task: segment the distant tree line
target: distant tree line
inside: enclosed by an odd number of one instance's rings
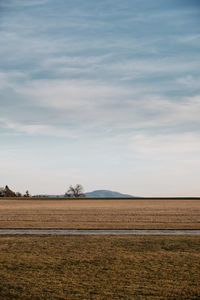
[[[81,184],[77,184],[74,186],[70,185],[67,191],[64,195],[64,197],[69,198],[81,198],[85,197],[83,186]],[[0,187],[0,197],[32,197],[28,190],[23,194],[19,192],[15,192],[11,190],[8,186],[7,184],[5,187]],[[38,196],[33,196],[33,197],[37,197]],[[43,197],[45,197],[44,195]]]
[[[23,194],[19,192],[16,192],[12,191],[7,185],[4,187],[0,187],[0,197],[31,197],[31,195],[30,195],[28,190],[24,193],[26,194]]]

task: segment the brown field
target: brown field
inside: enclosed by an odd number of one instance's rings
[[[45,200],[37,199],[0,199],[0,228],[74,228],[72,229],[80,228],[85,229],[92,228],[101,229],[105,228],[112,229],[128,228],[137,229],[200,229],[200,200],[142,200],[120,200],[116,199],[110,200],[97,200],[93,199],[75,200],[67,200],[51,199]]]
[[[200,271],[200,237],[181,236],[65,236],[0,236],[0,272],[1,276],[0,285],[0,299],[6,300],[15,299],[29,299],[33,300],[44,299],[66,299],[70,300],[83,299],[154,299],[200,299],[200,289],[199,285]]]

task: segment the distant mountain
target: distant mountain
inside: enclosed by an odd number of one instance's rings
[[[134,198],[134,196],[126,194],[123,194],[118,192],[106,190],[96,190],[92,192],[85,193],[86,197],[93,198]]]

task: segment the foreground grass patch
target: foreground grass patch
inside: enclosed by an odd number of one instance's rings
[[[181,236],[65,236],[0,236],[0,299],[147,299],[200,299],[199,283],[200,273],[200,237]]]

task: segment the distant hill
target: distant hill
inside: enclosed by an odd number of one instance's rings
[[[118,192],[107,190],[96,190],[91,192],[85,193],[86,197],[93,198],[134,198],[134,196],[126,194],[123,194]]]
[[[85,196],[89,198],[135,198],[134,196],[126,194],[123,194],[118,192],[107,190],[96,190],[94,191],[85,193]],[[47,195],[42,194],[44,195],[36,195],[34,196],[41,197],[56,197],[61,198],[59,197],[64,197],[64,195],[51,195],[45,194]]]

